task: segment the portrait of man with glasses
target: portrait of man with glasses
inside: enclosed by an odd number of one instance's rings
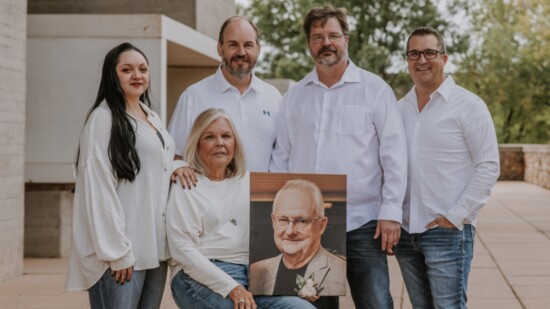
[[[296,295],[304,298],[314,303],[322,296],[329,296],[345,295],[346,287],[346,263],[344,255],[333,254],[323,247],[321,243],[321,237],[326,232],[329,219],[325,214],[325,207],[331,207],[329,203],[325,204],[321,191],[317,185],[311,181],[300,179],[289,179],[277,193],[273,201],[271,216],[272,235],[279,254],[253,263],[250,268],[250,291],[256,295]],[[346,238],[342,232],[342,241]]]

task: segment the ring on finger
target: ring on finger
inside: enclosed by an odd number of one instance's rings
[[[245,303],[245,300],[243,298],[239,298],[238,303],[240,304],[241,303]]]

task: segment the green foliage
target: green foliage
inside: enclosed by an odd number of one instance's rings
[[[472,15],[473,29],[472,36],[479,39],[465,58],[457,75],[457,79],[460,84],[481,96],[488,105],[495,123],[498,138],[500,143],[550,143],[550,18],[550,3],[546,0],[513,0],[509,1],[497,0],[478,0],[479,9]]]
[[[468,36],[459,34],[451,23],[439,13],[434,0],[391,0],[335,0],[330,2],[309,0],[253,0],[250,6],[244,9],[244,14],[251,17],[260,30],[262,42],[266,45],[262,51],[265,58],[259,65],[264,72],[263,77],[300,79],[312,69],[313,63],[309,55],[306,38],[302,28],[303,18],[312,7],[329,5],[346,8],[348,14],[350,26],[349,56],[358,66],[377,74],[390,83],[400,97],[411,87],[412,83],[405,73],[397,73],[397,69],[390,69],[398,63],[403,64],[406,40],[410,32],[419,26],[432,26],[444,35],[451,52],[460,53],[467,49]],[[448,9],[450,14],[462,7],[462,0],[449,1]]]

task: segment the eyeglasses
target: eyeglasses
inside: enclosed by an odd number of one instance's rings
[[[333,33],[328,35],[328,38],[330,42],[335,43],[340,41],[344,35],[344,34],[337,33]],[[317,34],[311,36],[310,39],[313,43],[318,44],[325,41],[326,36],[324,35]]]
[[[283,216],[278,216],[272,215],[272,219],[275,224],[278,228],[286,228],[289,224],[291,221],[297,229],[301,230],[305,229],[310,226],[313,222],[315,222],[319,220],[324,217],[318,216],[309,219],[299,218],[290,219],[290,218]]]
[[[432,60],[436,58],[438,54],[445,54],[445,52],[440,51],[431,49],[427,49],[423,51],[414,50],[408,51],[406,54],[408,60],[416,60],[420,59],[421,55],[423,54],[426,60]]]

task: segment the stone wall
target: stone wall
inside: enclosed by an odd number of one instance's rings
[[[501,172],[499,180],[513,180],[526,181],[545,188],[550,189],[550,144],[499,144],[500,160],[500,168]]]
[[[524,166],[525,168],[524,160],[523,145],[519,144],[499,144],[500,162],[500,173],[499,180],[516,180],[520,181],[524,179]]]
[[[16,0],[0,0],[0,132],[0,281],[22,274],[23,262],[24,178],[24,149],[25,127],[26,67],[25,61],[26,47],[26,1]]]
[[[525,165],[525,169],[524,180],[531,183],[538,185],[547,189],[550,189],[550,145],[524,145],[523,148]]]

